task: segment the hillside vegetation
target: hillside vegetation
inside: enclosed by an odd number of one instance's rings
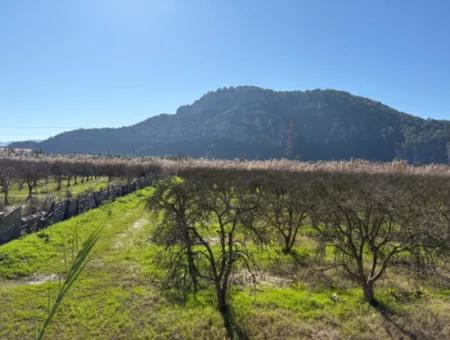
[[[388,161],[398,158],[414,163],[448,163],[450,132],[450,121],[426,120],[403,113],[375,101],[335,90],[291,91],[275,91],[248,86],[221,89],[206,94],[192,104],[180,107],[174,115],[164,114],[152,117],[136,125],[114,129],[82,129],[63,133],[38,143],[13,143],[11,147],[30,147],[50,153],[88,153],[169,156],[186,155],[198,157],[259,159],[286,158],[306,160],[347,160],[351,158],[359,158],[375,161]]]

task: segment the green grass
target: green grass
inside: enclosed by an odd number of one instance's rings
[[[137,197],[133,194],[132,198],[121,198],[115,202],[87,212],[81,215],[57,224],[37,233],[15,240],[1,247],[0,248],[0,277],[7,278],[17,278],[38,272],[42,274],[55,273],[63,262],[65,252],[67,257],[71,255],[72,245],[75,233],[77,233],[80,241],[87,237],[88,234],[102,226],[109,226],[103,234],[104,238],[115,231],[111,221],[115,220],[128,222],[135,219],[136,215],[132,215],[133,208],[141,203]]]
[[[73,184],[73,179],[71,186],[67,187],[67,182],[63,180],[61,188],[58,192],[57,188],[57,184],[53,178],[51,178],[47,181],[43,180],[38,181],[37,186],[33,188],[33,197],[39,200],[43,200],[49,196],[55,199],[62,199],[66,198],[69,191],[72,196],[78,196],[80,193],[97,191],[106,188],[108,184],[108,179],[103,177],[100,178],[92,179],[83,183],[79,179],[77,184]],[[21,190],[17,184],[13,184],[9,193],[9,203],[13,205],[16,204],[21,204],[25,202],[28,196],[28,188],[26,183]]]
[[[40,326],[46,315],[49,293],[54,298],[57,292],[57,283],[53,281],[30,286],[29,281],[35,276],[57,273],[64,267],[64,255],[71,257],[72,239],[76,230],[80,242],[99,226],[105,227],[93,252],[92,259],[66,297],[48,330],[46,339],[224,339],[226,334],[219,314],[215,309],[214,291],[206,286],[195,298],[190,295],[184,305],[169,292],[163,291],[160,284],[165,272],[154,260],[163,248],[152,243],[150,236],[157,221],[146,210],[145,203],[153,190],[149,188],[130,195],[71,219],[54,225],[37,234],[27,236],[0,247],[0,319],[2,323],[0,339],[30,339],[34,337],[36,325]],[[255,288],[251,284],[235,286],[232,290],[231,299],[236,320],[252,339],[310,339],[342,338],[357,339],[389,338],[386,328],[399,339],[401,333],[393,326],[389,326],[377,311],[363,303],[360,289],[332,271],[325,276],[314,277],[308,273],[315,258],[314,242],[307,238],[301,238],[295,249],[300,265],[289,255],[282,254],[278,243],[261,248],[253,244],[250,248],[261,270],[268,276],[288,278],[283,285],[261,281]],[[449,335],[450,295],[448,286],[425,286],[423,295],[415,296],[413,287],[400,287],[401,277],[392,275],[388,278],[399,285],[394,287],[381,282],[377,294],[382,303],[396,314],[396,322],[412,329],[425,329],[429,337],[444,338]],[[322,284],[325,279],[333,281],[333,286]],[[331,296],[337,296],[335,303]]]

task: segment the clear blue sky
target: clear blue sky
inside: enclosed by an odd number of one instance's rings
[[[62,131],[80,127],[122,126],[132,124],[162,112],[173,113],[179,105],[190,103],[209,90],[232,85],[254,85],[281,90],[324,88],[342,89],[381,101],[395,108],[424,117],[450,119],[450,1],[446,0],[271,0],[203,0],[0,0],[0,141],[47,137]]]

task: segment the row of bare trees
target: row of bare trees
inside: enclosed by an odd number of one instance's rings
[[[148,163],[113,159],[98,159],[86,157],[59,157],[47,158],[43,157],[39,158],[33,157],[5,157],[0,159],[0,187],[3,194],[3,200],[5,205],[9,205],[9,193],[13,184],[16,184],[21,190],[25,185],[28,190],[28,199],[32,198],[34,188],[40,180],[47,180],[52,177],[57,185],[56,190],[61,190],[63,186],[63,180],[67,188],[81,180],[81,182],[88,181],[93,177],[107,177],[111,181],[116,178],[126,179],[130,182],[134,178],[142,177],[152,172],[160,171],[158,167]]]
[[[239,171],[289,173],[301,173],[318,172],[356,174],[382,174],[450,177],[450,170],[449,166],[439,165],[413,166],[401,161],[385,163],[374,163],[362,160],[317,162],[304,162],[285,160],[247,161],[182,158],[128,157],[107,157],[88,155],[50,155],[36,154],[28,155],[0,154],[0,185],[6,204],[8,200],[8,195],[11,183],[17,183],[21,188],[26,185],[31,199],[34,188],[39,180],[53,177],[57,184],[57,190],[61,189],[65,180],[67,186],[86,180],[94,176],[105,176],[111,179],[119,177],[129,180],[150,173],[179,174],[198,171]]]
[[[391,174],[353,174],[320,172],[280,173],[221,170],[185,171],[182,178],[169,178],[159,182],[148,206],[163,219],[154,232],[155,241],[165,246],[161,262],[168,269],[167,284],[185,292],[190,290],[194,292],[210,283],[216,293],[218,309],[222,315],[229,337],[236,337],[237,331],[233,325],[228,292],[233,282],[233,274],[244,270],[254,274],[258,266],[253,260],[250,248],[255,244],[277,241],[284,253],[291,253],[303,245],[297,240],[300,234],[307,235],[314,240],[320,253],[333,259],[333,267],[340,269],[360,286],[368,303],[374,306],[378,305],[375,295],[375,285],[386,273],[389,267],[400,267],[425,276],[432,272],[440,258],[448,258],[450,243],[450,178],[435,176],[414,176]]]

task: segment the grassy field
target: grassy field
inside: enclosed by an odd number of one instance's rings
[[[104,177],[99,177],[83,183],[79,180],[77,184],[72,184],[68,187],[66,181],[63,182],[60,191],[57,190],[57,184],[53,178],[47,181],[43,180],[38,181],[37,185],[33,189],[33,198],[39,200],[43,200],[50,196],[53,199],[61,199],[66,198],[69,193],[73,196],[76,196],[81,193],[97,191],[108,186],[108,179]],[[25,185],[20,189],[18,185],[14,183],[11,188],[9,194],[9,198],[10,204],[21,204],[25,202],[28,196],[28,187]]]
[[[153,191],[149,188],[130,195],[71,219],[54,225],[39,233],[22,238],[0,247],[0,339],[32,339],[45,316],[50,296],[55,296],[58,282],[46,281],[62,270],[71,257],[76,237],[81,240],[100,225],[105,227],[92,255],[92,259],[64,302],[49,330],[46,339],[222,339],[226,335],[220,315],[215,309],[214,293],[207,289],[202,289],[196,298],[191,297],[183,304],[169,292],[163,290],[160,284],[165,272],[154,261],[161,249],[151,241],[150,234],[157,221],[147,213],[145,203]],[[387,308],[384,314],[364,303],[360,290],[343,276],[332,270],[324,272],[314,270],[311,264],[315,259],[313,241],[303,236],[298,243],[295,257],[281,254],[276,244],[263,249],[255,246],[252,252],[260,267],[256,287],[237,274],[238,285],[232,291],[232,303],[237,321],[251,339],[358,339],[429,338],[442,339],[450,337],[450,289],[446,271],[430,280],[419,284],[400,273],[390,272],[378,287],[378,297]]]

